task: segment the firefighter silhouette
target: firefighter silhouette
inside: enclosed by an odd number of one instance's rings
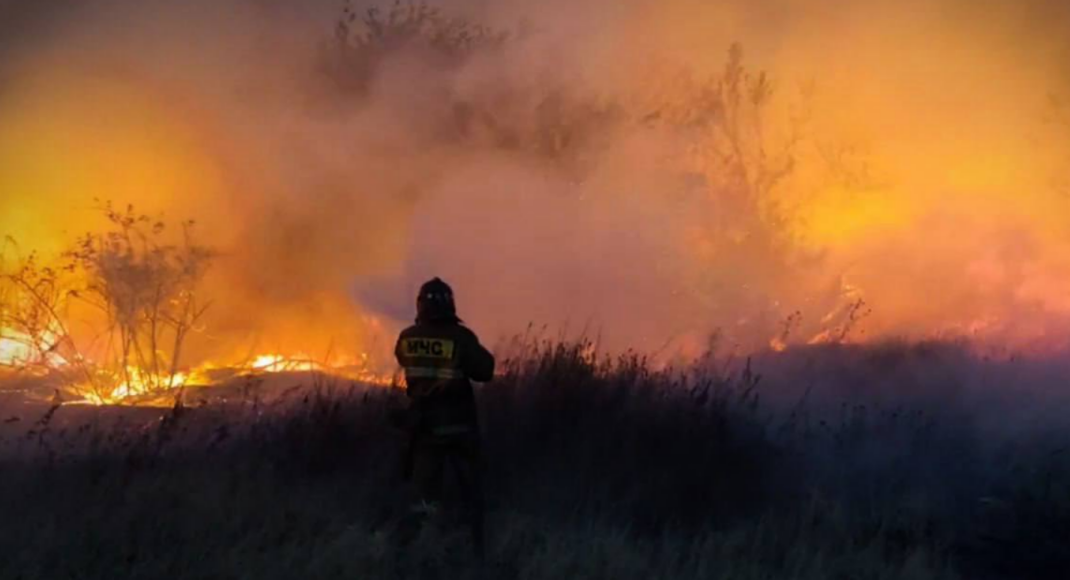
[[[472,381],[485,382],[492,379],[495,366],[494,356],[481,345],[476,335],[458,319],[451,287],[435,277],[421,287],[417,300],[416,323],[400,333],[394,353],[405,374],[408,409],[391,417],[395,424],[409,432],[409,444],[404,461],[406,478],[412,481],[416,498],[405,521],[403,541],[407,541],[418,528],[441,513],[445,480],[448,470],[455,475],[460,495],[460,512],[470,528],[476,557],[483,558],[484,515],[479,425]]]

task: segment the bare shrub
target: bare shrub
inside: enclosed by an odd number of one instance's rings
[[[194,221],[182,222],[178,243],[168,242],[166,223],[136,212],[132,205],[119,211],[108,201],[102,209],[112,229],[106,233],[84,235],[66,255],[71,260],[71,267],[83,276],[85,287],[73,295],[100,310],[105,316],[107,328],[103,330],[107,341],[105,366],[123,379],[128,394],[166,390],[179,386],[179,372],[184,343],[211,304],[200,299],[198,288],[213,256],[213,251],[197,243],[193,234]]]
[[[729,47],[723,70],[703,78],[696,78],[690,69],[669,69],[664,87],[652,96],[641,118],[644,123],[666,126],[691,133],[694,164],[692,168],[708,176],[712,189],[731,193],[754,208],[746,215],[771,227],[779,225],[784,218],[771,195],[781,183],[793,173],[799,160],[798,147],[804,136],[810,112],[805,106],[793,115],[783,136],[775,140],[770,130],[771,107],[775,91],[774,83],[768,72],[751,70],[745,64],[742,44],[734,43]]]
[[[0,364],[16,371],[54,378],[63,384],[84,384],[94,391],[101,387],[100,376],[79,350],[66,324],[69,300],[76,292],[77,283],[71,267],[62,268],[45,265],[35,252],[25,256],[19,255],[17,242],[9,238],[0,252],[0,344],[4,345]]]

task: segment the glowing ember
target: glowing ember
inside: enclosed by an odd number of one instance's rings
[[[311,360],[308,356],[302,354],[298,354],[291,356],[287,356],[276,354],[268,354],[255,357],[249,367],[254,370],[270,372],[296,372],[300,371],[309,372],[319,370],[325,370],[324,366]]]
[[[272,369],[277,365],[284,361],[283,357],[276,355],[260,355],[252,362],[251,367],[255,369]]]
[[[188,380],[187,374],[178,373],[170,377],[159,376],[151,377],[146,376],[135,368],[128,369],[130,379],[122,383],[109,394],[111,399],[121,399],[132,396],[146,394],[156,390],[168,390],[185,386]],[[165,385],[162,389],[155,385]]]
[[[29,335],[10,328],[0,328],[0,366],[21,367],[32,365],[39,365],[56,368],[67,365],[67,361],[53,351],[59,340],[56,332],[45,331],[36,339]]]
[[[242,376],[317,372],[333,377],[372,385],[385,386],[393,383],[392,374],[377,373],[367,369],[368,355],[364,353],[357,357],[348,357],[330,364],[317,363],[300,354],[290,356],[278,354],[264,354],[252,357],[246,364],[224,365],[208,363],[186,372],[179,372],[172,377],[147,374],[133,367],[127,369],[126,374],[129,378],[120,378],[117,386],[104,394],[85,392],[82,400],[72,400],[68,404],[82,404],[103,405],[120,404],[131,401],[139,405],[157,406],[174,404],[166,395],[184,387],[193,388],[207,388],[217,383],[210,377],[213,371],[234,371],[234,376]]]
[[[22,341],[12,338],[3,335],[0,339],[0,365],[12,366],[23,363],[32,357],[32,348]]]

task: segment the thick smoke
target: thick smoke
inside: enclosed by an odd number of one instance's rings
[[[0,6],[0,231],[42,251],[56,251],[75,234],[95,226],[92,198],[107,198],[177,219],[195,217],[202,238],[223,252],[205,291],[217,301],[194,356],[228,356],[243,349],[309,352],[376,348],[410,318],[415,287],[436,274],[455,284],[463,317],[491,338],[521,332],[528,322],[602,337],[606,347],[674,351],[701,348],[714,330],[744,348],[847,332],[854,302],[862,297],[872,313],[851,332],[916,336],[952,331],[1016,341],[1054,341],[1070,312],[1070,207],[1057,186],[1068,147],[1067,128],[1044,123],[1050,95],[1066,90],[1066,9],[1055,2],[869,2],[778,0],[755,2],[442,2],[443,11],[513,33],[507,43],[458,61],[413,45],[391,49],[349,82],[360,61],[339,59],[333,35],[341,7],[336,2],[232,1],[163,1],[8,2]],[[740,203],[683,119],[703,85],[687,80],[721,72],[734,41],[742,42],[745,67],[770,71],[775,93],[763,133],[770,158],[802,126],[790,176],[770,192],[779,214]],[[537,141],[555,124],[579,145]],[[493,118],[458,124],[466,114]]]

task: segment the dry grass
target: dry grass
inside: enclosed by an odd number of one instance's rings
[[[540,344],[504,363],[505,375],[479,393],[489,458],[490,560],[483,575],[496,578],[793,578],[797,579],[1056,578],[1070,561],[1070,552],[1054,538],[1065,537],[1070,516],[1065,457],[1044,449],[1057,439],[1049,435],[998,448],[1016,458],[1006,469],[992,470],[1004,458],[941,417],[918,412],[846,409],[840,420],[806,426],[800,405],[783,411],[759,402],[759,392],[776,392],[750,369],[728,375],[698,370],[653,372],[641,357],[594,358],[585,344]],[[406,498],[399,478],[397,451],[401,442],[384,420],[394,394],[353,385],[319,385],[274,402],[180,409],[62,431],[37,428],[3,464],[0,578],[304,578],[475,577],[462,538],[449,531],[428,531],[408,553],[393,551],[389,533]],[[813,400],[803,405],[816,417],[822,406]]]

